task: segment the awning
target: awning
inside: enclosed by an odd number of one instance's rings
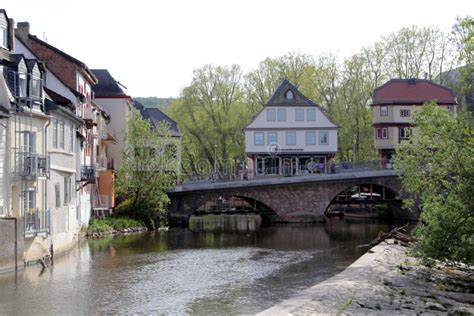
[[[0,74],[0,112],[3,112],[8,115],[11,107],[10,101],[12,97],[11,93],[2,74]]]

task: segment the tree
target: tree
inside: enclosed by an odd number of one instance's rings
[[[458,58],[462,66],[459,68],[460,74],[459,83],[460,89],[460,100],[467,109],[474,112],[474,18],[470,17],[466,17],[464,18],[459,18],[453,29],[453,31],[459,54]]]
[[[415,198],[421,202],[422,208],[420,221],[413,233],[417,239],[417,252],[425,259],[453,260],[472,264],[474,259],[474,131],[464,115],[454,116],[434,103],[430,103],[414,113],[412,123],[417,126],[410,141],[401,143],[396,150],[395,166],[402,174],[402,181],[405,189],[414,195],[414,199],[407,200],[408,205],[412,205]]]
[[[242,71],[238,65],[227,66],[223,67],[219,66],[206,65],[195,70],[191,84],[182,90],[181,98],[172,104],[170,111],[171,116],[176,120],[183,134],[183,168],[186,173],[210,173],[214,164],[214,155],[215,145],[217,145],[217,163],[220,170],[229,169],[238,162],[242,160],[244,155],[244,140],[242,129],[250,120],[252,115],[249,104],[244,101],[241,85]]]
[[[166,213],[166,205],[170,202],[166,192],[175,184],[176,179],[179,175],[179,166],[176,141],[171,137],[169,126],[164,123],[153,129],[149,121],[143,119],[141,115],[137,110],[133,110],[127,123],[125,139],[125,148],[123,154],[123,163],[117,174],[117,191],[118,201],[117,212],[121,213],[142,221],[151,227],[163,220]]]

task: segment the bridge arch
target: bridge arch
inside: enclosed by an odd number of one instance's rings
[[[394,217],[394,208],[396,209],[400,208],[402,199],[400,197],[401,193],[399,188],[386,183],[382,184],[374,182],[364,182],[345,186],[341,191],[341,188],[336,188],[332,193],[330,201],[326,207],[324,213],[326,216],[333,215],[337,215],[341,213],[348,214],[355,216],[354,212],[359,214],[363,213],[367,216],[370,215],[390,218]],[[372,207],[376,205],[380,205],[374,211]]]

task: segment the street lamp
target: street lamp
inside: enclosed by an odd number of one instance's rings
[[[218,145],[216,144],[214,144],[214,176],[218,175],[217,174],[217,151]]]

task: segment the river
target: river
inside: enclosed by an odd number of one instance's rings
[[[53,267],[42,270],[38,264],[19,272],[0,275],[0,313],[23,315],[130,313],[179,314],[252,314],[267,308],[343,270],[367,250],[356,246],[371,241],[380,230],[387,231],[395,224],[375,221],[354,221],[338,219],[331,219],[324,224],[300,225],[291,224],[266,227],[252,233],[195,233],[182,229],[84,241],[69,254],[56,258]]]

